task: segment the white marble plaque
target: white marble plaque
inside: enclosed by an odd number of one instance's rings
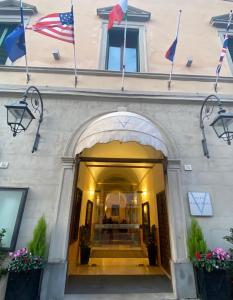
[[[192,216],[212,216],[213,214],[211,201],[210,194],[207,192],[188,192],[188,198],[189,202],[190,212]]]

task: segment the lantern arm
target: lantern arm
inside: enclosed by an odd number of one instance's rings
[[[34,86],[29,86],[25,92],[23,97],[23,101],[27,102],[27,100],[30,100],[31,105],[34,111],[34,113],[38,113],[39,114],[39,118],[38,125],[34,142],[32,150],[32,154],[33,153],[36,151],[37,151],[40,138],[40,136],[39,132],[41,124],[43,120],[43,102],[41,94],[39,90]]]
[[[212,114],[214,110],[214,109],[217,105],[219,108],[219,112],[223,112],[224,111],[221,101],[218,96],[212,94],[205,98],[200,111],[200,126],[202,133],[202,144],[204,155],[208,158],[210,158],[208,149],[204,126],[204,120],[209,118]]]

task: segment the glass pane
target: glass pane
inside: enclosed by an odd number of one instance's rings
[[[11,244],[13,234],[19,209],[23,191],[17,191],[3,190],[1,191],[0,192],[0,228],[4,228],[6,229],[6,233],[3,239],[3,247],[5,247],[9,248]]]
[[[233,62],[233,36],[230,36],[229,40],[228,41],[228,46],[229,52],[232,60]]]
[[[120,64],[121,52],[121,48],[117,47],[111,47],[113,46],[109,47],[109,51],[108,66],[108,70],[115,71],[119,71],[120,69]]]
[[[218,119],[213,126],[215,131],[217,132],[215,133],[219,136],[221,136],[224,130],[223,126],[222,119]]]
[[[228,117],[230,118],[225,118],[224,121],[225,127],[229,133],[233,133],[233,118],[232,118]]]
[[[97,197],[95,215],[93,220],[94,224],[94,234],[92,244],[98,246],[119,244],[117,245],[126,245],[130,247],[140,246],[140,208],[138,198],[136,193],[110,192],[101,192]]]
[[[7,55],[5,51],[5,49],[3,45],[5,39],[17,26],[17,24],[7,24],[9,25],[4,24],[0,24],[0,64],[5,64],[5,63],[7,59]]]
[[[125,68],[126,72],[137,72],[137,52],[136,48],[126,48],[125,55]]]
[[[9,109],[8,110],[8,121],[11,123],[20,123],[24,110],[19,108],[11,108]]]

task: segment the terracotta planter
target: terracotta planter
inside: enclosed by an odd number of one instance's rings
[[[224,270],[215,270],[211,272],[208,272],[204,270],[196,270],[196,274],[198,293],[198,297],[203,300],[230,300],[231,298],[231,284],[229,274]]]
[[[39,270],[33,270],[25,272],[9,272],[8,280],[6,289],[6,293],[5,300],[35,300],[39,299],[40,287],[41,278],[42,274],[42,269],[37,269]]]

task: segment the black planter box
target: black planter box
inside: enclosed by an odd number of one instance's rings
[[[83,264],[88,264],[90,255],[91,249],[90,247],[80,247],[81,251],[80,252],[80,262],[83,266]]]
[[[196,270],[196,274],[198,293],[198,297],[203,300],[228,300],[232,299],[231,296],[231,284],[229,274],[224,270],[215,270],[211,272],[207,272],[206,270]]]
[[[158,265],[157,260],[157,246],[155,244],[151,244],[147,246],[148,253],[149,265],[153,266],[157,266]]]
[[[40,284],[42,272],[41,268],[37,270],[33,270],[25,272],[11,272],[9,273],[7,285],[6,290],[5,300],[35,300],[39,299],[40,288]]]

